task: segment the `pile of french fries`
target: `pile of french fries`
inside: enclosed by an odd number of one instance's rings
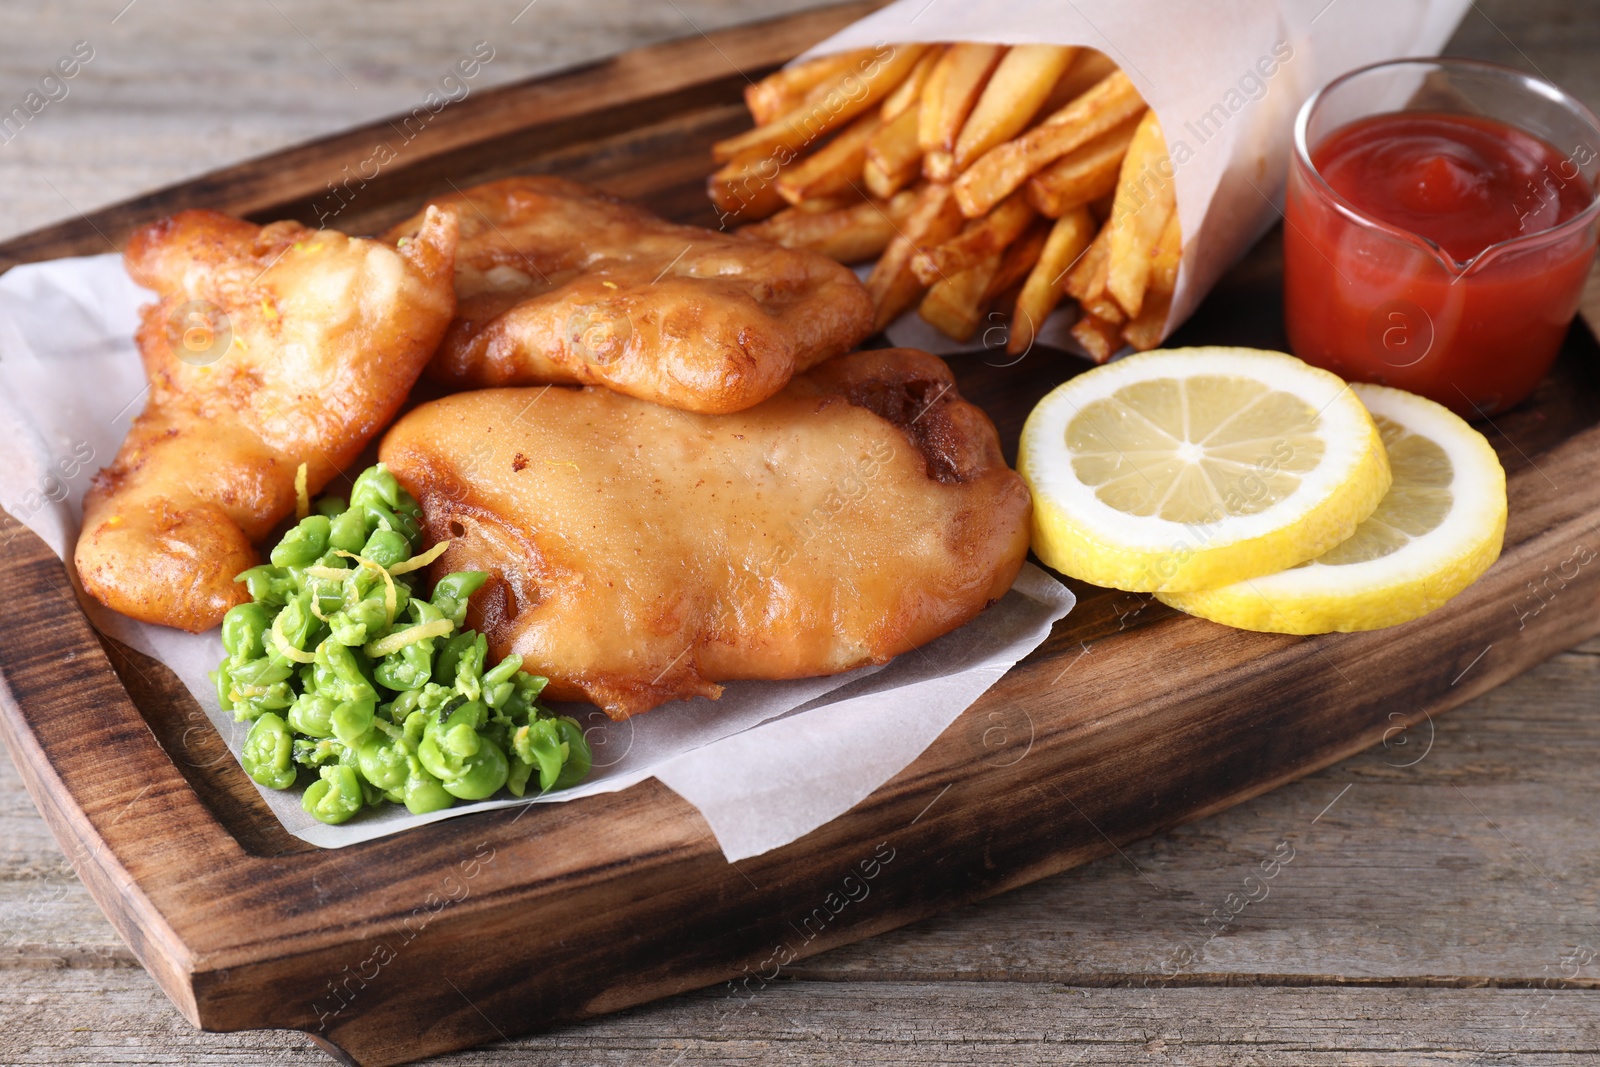
[[[812,249],[849,264],[877,260],[867,281],[880,329],[914,305],[927,320],[955,340],[968,341],[981,325],[1009,321],[1004,343],[1011,354],[1027,352],[1047,314],[1069,296],[1081,309],[1072,335],[1100,363],[1127,344],[1142,351],[1159,344],[1175,285],[1182,245],[1166,143],[1159,124],[1126,75],[1097,51],[1052,45],[1002,46],[969,42],[943,45],[900,44],[828,56],[779,71],[745,89],[755,128],[713,146],[720,168],[707,183],[725,222],[746,224],[743,231],[786,246]]]

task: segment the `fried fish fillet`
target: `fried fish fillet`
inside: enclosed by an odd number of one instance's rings
[[[85,589],[107,606],[136,619],[199,632],[217,624],[229,608],[249,598],[233,576],[258,562],[253,545],[296,508],[296,470],[304,462],[310,493],[325,485],[392,418],[439,342],[455,309],[452,283],[456,225],[450,214],[432,211],[405,249],[286,221],[260,226],[211,211],[192,210],[154,223],[133,235],[125,255],[131,276],[161,293],[160,303],[145,307],[136,339],[150,384],[148,397],[111,466],[100,471],[87,494],[75,563]]]
[[[642,209],[564,179],[523,176],[483,185],[432,202],[456,210],[462,225],[456,276],[458,313],[429,373],[454,388],[556,383],[597,385],[684,410],[719,414],[742,410],[776,393],[796,373],[852,348],[872,331],[873,310],[866,290],[849,270],[819,254],[666,222]],[[420,215],[393,228],[385,238],[395,242],[415,234]]]
[[[979,409],[961,399],[943,360],[915,350],[881,350],[838,357],[791,381],[778,395],[746,411],[724,416],[691,415],[596,388],[498,389],[452,396],[418,407],[399,421],[382,442],[381,457],[423,506],[429,540],[452,540],[434,571],[483,570],[491,577],[472,600],[467,623],[487,634],[494,655],[520,653],[557,699],[589,699],[619,720],[676,698],[720,695],[719,681],[819,676],[887,660],[964,624],[1008,590],[1028,552],[1031,499],[1020,477],[1004,465],[995,428]]]

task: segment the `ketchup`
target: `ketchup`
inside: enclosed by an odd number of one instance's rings
[[[1363,118],[1330,132],[1312,151],[1312,164],[1333,195],[1298,160],[1291,173],[1285,231],[1285,300],[1291,346],[1300,357],[1351,379],[1389,384],[1428,396],[1465,415],[1492,414],[1522,400],[1549,368],[1576,308],[1595,248],[1594,225],[1550,232],[1587,210],[1596,195],[1573,159],[1531,133],[1492,119],[1444,113],[1400,112]],[[1379,225],[1350,218],[1349,208]]]

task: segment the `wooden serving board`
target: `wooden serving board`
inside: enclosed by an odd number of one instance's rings
[[[594,1015],[728,980],[727,1021],[795,960],[1078,865],[1134,839],[1226,807],[1344,757],[1488,689],[1600,630],[1600,428],[1600,385],[1594,341],[1576,329],[1556,370],[1533,399],[1486,428],[1509,471],[1510,521],[1503,559],[1463,595],[1429,618],[1384,632],[1304,638],[1249,634],[1178,615],[1143,596],[1074,585],[1082,601],[1045,644],[991,690],[910,767],[841,818],[781,850],[730,866],[693,808],[655,782],[566,804],[469,816],[335,852],[312,849],[280,829],[185,690],[160,665],[97,638],[78,606],[61,562],[8,516],[0,516],[0,598],[13,622],[0,629],[0,729],[32,796],[88,888],[157,982],[192,1023],[211,1030],[302,1029],[341,1061],[377,1067]],[[711,222],[702,191],[710,141],[743,127],[742,86],[871,8],[857,3],[640,50],[584,69],[480,94],[443,110],[412,140],[385,122],[208,175],[0,245],[0,265],[111,250],[136,226],[182,207],[208,206],[266,219],[323,217],[349,232],[372,232],[412,211],[425,196],[521,170],[560,172],[642,200],[674,218]],[[1173,342],[1283,346],[1275,234],[1228,276]],[[1084,364],[1038,350],[1011,367],[954,359],[963,392],[990,412],[1009,446],[1036,399]],[[343,202],[329,192],[385,142],[397,157]]]

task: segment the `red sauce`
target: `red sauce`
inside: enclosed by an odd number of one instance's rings
[[[1531,134],[1493,119],[1406,111],[1366,118],[1335,130],[1311,151],[1316,171],[1355,211],[1438,246],[1442,257],[1422,243],[1348,218],[1299,163],[1292,169],[1285,232],[1286,309],[1291,345],[1299,356],[1356,380],[1379,381],[1426,395],[1464,414],[1491,414],[1522,400],[1549,368],[1575,310],[1595,248],[1594,225],[1555,236],[1547,233],[1588,209],[1595,195],[1573,158]],[[1493,245],[1523,239],[1472,262]]]

